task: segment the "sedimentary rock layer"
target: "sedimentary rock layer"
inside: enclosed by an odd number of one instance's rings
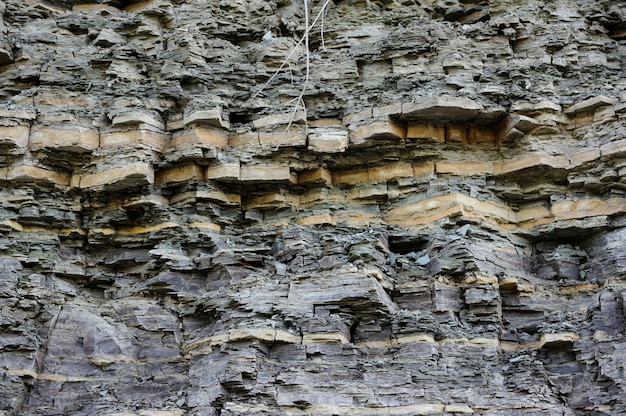
[[[618,2],[470,0],[448,1],[154,0],[150,1],[0,0],[0,415],[437,415],[593,415],[626,413],[626,31],[625,8]]]

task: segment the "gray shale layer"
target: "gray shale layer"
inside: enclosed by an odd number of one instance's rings
[[[220,416],[249,415],[625,415],[626,405],[626,2],[603,0],[349,0],[324,2],[297,0],[0,0],[0,415]],[[312,28],[305,42],[307,13]]]

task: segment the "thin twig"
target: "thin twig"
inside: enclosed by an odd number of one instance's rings
[[[326,8],[330,2],[330,0],[326,0],[323,5],[320,11],[316,16],[309,28],[308,23],[305,27],[305,31],[304,35],[297,43],[292,49],[281,65],[274,73],[270,79],[264,84],[262,88],[252,95],[251,99],[256,98],[261,92],[265,90],[273,80],[277,77],[280,72],[288,63],[290,58],[296,51],[299,46],[304,42],[308,45],[309,32],[314,26],[318,20],[323,14]],[[306,13],[308,14],[307,0],[305,0],[305,5]],[[309,53],[309,49],[307,46],[307,53]]]
[[[321,46],[323,51],[326,51],[324,39],[324,19],[326,12],[326,5],[325,3],[322,7],[322,13],[320,25],[321,25],[320,29],[321,41]],[[326,4],[327,2],[331,0],[327,0]]]
[[[309,26],[309,21],[308,0],[304,0],[305,16],[305,58],[306,64],[305,79],[303,83],[301,91],[299,95],[291,117],[286,129],[288,131],[295,119],[297,112],[298,108],[298,104],[302,103],[303,110],[306,116],[306,109],[303,98],[305,92],[308,87],[310,72],[310,57],[309,38],[308,34],[311,28]]]

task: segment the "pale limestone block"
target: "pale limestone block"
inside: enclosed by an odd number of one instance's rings
[[[205,191],[196,191],[195,196],[197,200],[205,200],[214,201],[222,203],[229,205],[238,206],[241,204],[241,195],[233,193],[228,193],[218,190],[209,190]]]
[[[360,169],[356,170],[337,172],[333,172],[333,184],[341,185],[346,184],[355,184],[365,182],[369,180],[368,169]]]
[[[622,198],[612,198],[606,199],[592,198],[575,201],[568,200],[560,201],[552,205],[551,212],[555,219],[558,221],[583,218],[601,216],[608,216],[620,213],[626,212],[626,199]]]
[[[413,167],[413,176],[417,177],[431,175],[435,173],[435,164],[433,163],[424,163],[422,164],[414,164]]]
[[[183,117],[182,115],[178,113],[179,114],[170,114],[165,125],[165,130],[169,132],[174,132],[180,130],[182,130],[185,126],[183,121]]]
[[[124,166],[115,168],[92,174],[83,175],[80,180],[80,189],[92,189],[102,187],[113,187],[116,189],[122,189],[130,187],[147,185],[154,183],[154,172],[150,164],[143,162],[137,162]]]
[[[347,336],[340,332],[316,332],[314,333],[304,333],[302,341],[304,343],[333,343],[346,344],[350,342]]]
[[[493,165],[491,162],[475,161],[444,161],[436,163],[435,170],[437,174],[449,174],[462,176],[483,175],[493,173]]]
[[[514,213],[514,219],[517,224],[520,225],[527,223],[531,226],[535,226],[539,222],[544,223],[548,222],[552,220],[552,214],[550,210],[544,206],[540,205],[532,205],[530,206],[526,206]]]
[[[496,136],[494,131],[490,129],[483,127],[470,125],[468,129],[467,139],[469,144],[495,144],[496,140]]]
[[[569,168],[570,162],[567,157],[563,155],[555,156],[542,153],[530,153],[511,160],[505,160],[502,164],[502,173],[504,174],[525,169],[542,166],[548,166],[556,169],[563,168]]]
[[[274,148],[279,147],[297,147],[306,146],[306,133],[302,130],[293,128],[289,131],[261,132],[260,131],[259,136],[260,145],[269,146]]]
[[[280,125],[286,125],[291,123],[293,124],[306,122],[306,114],[303,110],[299,110],[295,112],[291,111],[287,113],[277,114],[268,115],[252,121],[254,129],[258,130]]]
[[[466,405],[459,404],[455,404],[453,405],[445,405],[444,412],[448,413],[459,414],[470,414],[474,413],[474,410],[470,407]]]
[[[562,109],[560,105],[554,102],[547,100],[541,100],[537,102],[522,101],[516,102],[512,104],[510,111],[526,115],[530,114],[531,115],[548,112],[560,113]]]
[[[300,205],[312,205],[322,203],[342,203],[345,199],[345,192],[342,190],[330,188],[315,188],[311,190],[300,195]]]
[[[174,148],[186,146],[193,146],[203,148],[219,148],[228,146],[228,132],[219,129],[202,127],[196,126],[185,130],[178,134],[173,138],[171,143]]]
[[[424,97],[419,97],[415,102],[402,104],[402,117],[414,120],[437,122],[456,121],[465,121],[475,117],[479,114],[479,111],[484,109],[483,105],[473,100],[463,97],[441,96],[428,96]]]
[[[144,1],[136,3],[132,3],[126,6],[122,7],[122,10],[129,12],[138,12],[145,9],[159,5],[159,1],[157,0],[146,0],[148,1]],[[157,416],[159,415],[154,415]]]
[[[241,169],[239,163],[231,163],[227,164],[222,164],[209,166],[206,171],[206,179],[211,180],[231,182],[238,181],[240,180],[240,171]]]
[[[333,127],[342,128],[343,124],[342,120],[334,118],[319,118],[321,119],[308,120],[308,124],[310,128],[323,127]]]
[[[287,166],[277,165],[273,166],[269,165],[248,165],[241,167],[240,179],[242,182],[255,183],[261,183],[265,182],[274,183],[289,183],[293,184],[297,183],[297,175],[291,172],[290,168]]]
[[[577,333],[573,332],[564,332],[562,333],[551,333],[543,334],[539,342],[540,343],[539,347],[554,346],[568,343],[572,343],[578,340],[580,337]]]
[[[404,226],[419,225],[454,214],[459,214],[463,212],[462,207],[457,198],[456,194],[450,194],[426,199],[411,203],[401,205],[387,212],[385,216],[385,220],[392,224]]]
[[[184,410],[167,410],[149,409],[144,410],[139,410],[138,416],[182,416],[187,412]],[[145,7],[145,1],[134,6],[138,7],[142,6]],[[130,10],[135,9],[131,6],[127,6],[126,10]],[[118,416],[116,415],[109,415],[112,416]]]
[[[340,126],[331,125],[333,126],[316,127],[311,128],[308,137],[308,149],[314,151],[322,153],[330,153],[343,152],[347,149],[349,142],[349,138],[348,131]]]
[[[29,148],[32,150],[39,150],[46,149],[77,153],[88,153],[93,151],[99,147],[99,134],[97,130],[92,128],[73,125],[56,125],[54,126],[33,126],[29,139]]]
[[[185,127],[195,124],[209,125],[228,130],[230,127],[230,121],[224,118],[222,112],[218,107],[214,109],[202,110],[196,110],[192,111],[185,115],[183,119],[183,123]]]
[[[396,116],[402,114],[402,106],[401,102],[396,104],[391,104],[379,107],[374,107],[372,110],[372,117],[376,118],[388,116]]]
[[[167,185],[185,183],[183,182],[199,181],[204,180],[204,168],[194,164],[183,166],[170,168],[157,172],[155,179],[155,184],[162,184]]]
[[[423,403],[421,404],[414,404],[388,408],[388,413],[381,412],[380,414],[393,415],[405,415],[409,414],[414,415],[424,415],[439,414],[444,413],[445,405],[441,404],[436,404]]]
[[[100,136],[100,148],[118,148],[145,147],[160,152],[162,152],[169,146],[170,142],[168,135],[150,130],[140,129],[136,130],[121,131],[107,132],[102,132]]]
[[[441,142],[445,142],[445,128],[443,125],[439,126],[432,124],[412,124],[407,127],[407,139],[432,139]]]
[[[282,207],[297,207],[299,204],[299,199],[297,196],[280,193],[272,193],[272,194],[260,196],[258,197],[243,201],[243,208],[248,210],[253,209],[257,209],[261,210],[266,209],[276,209]]]
[[[445,130],[446,128],[446,143],[467,143],[467,126],[463,125],[451,124],[447,124]]]
[[[328,186],[332,185],[332,173],[328,170],[324,168],[320,168],[312,170],[298,173],[298,183],[303,184],[322,184]]]
[[[387,185],[385,183],[373,185],[357,187],[350,189],[347,194],[347,199],[350,200],[362,200],[360,201],[386,199],[388,194],[388,190]]]
[[[404,163],[400,162],[393,164],[370,168],[368,170],[368,181],[384,181],[396,178],[407,177],[413,177],[413,166],[409,163]]]
[[[135,197],[126,201],[121,205],[125,208],[149,208],[162,207],[168,205],[169,201],[166,197],[155,194],[147,195]]]
[[[603,123],[609,122],[617,119],[616,113],[614,107],[605,107],[595,112],[593,118],[594,124]]]
[[[475,198],[456,193],[433,197],[399,206],[388,211],[385,216],[386,221],[393,224],[405,226],[420,226],[443,218],[461,215],[468,218],[478,219],[492,223],[515,223],[515,213],[507,206],[501,203],[494,201],[482,201]]]
[[[406,135],[406,131],[404,127],[390,120],[385,121],[377,121],[369,124],[363,125],[357,128],[349,134],[350,144],[361,145],[366,144],[371,140],[384,138],[397,139],[399,142],[404,139]]]
[[[233,133],[228,135],[228,145],[234,147],[244,147],[242,148],[259,147],[260,145],[259,136],[259,132],[247,132],[245,133]]]
[[[4,146],[19,147],[26,148],[28,144],[30,132],[30,127],[26,125],[20,125],[16,126],[0,126],[0,145]]]
[[[582,101],[566,108],[564,112],[567,115],[572,116],[578,113],[594,112],[597,108],[616,104],[619,100],[617,98],[600,95]]]
[[[298,219],[297,223],[302,226],[323,225],[336,225],[336,220],[330,212],[323,214],[308,215]]]
[[[590,148],[592,149],[587,149],[574,153],[570,155],[569,152],[565,152],[568,156],[570,163],[571,167],[577,167],[582,165],[588,162],[599,160],[601,153],[599,148]]]
[[[50,170],[35,166],[26,164],[23,164],[9,168],[6,174],[6,181],[23,182],[45,184],[64,186],[69,186],[71,177],[69,174]]]
[[[132,110],[113,116],[111,124],[114,126],[129,124],[141,124],[143,123],[155,127],[160,130],[165,130],[165,125],[162,119],[158,113],[152,111]]]

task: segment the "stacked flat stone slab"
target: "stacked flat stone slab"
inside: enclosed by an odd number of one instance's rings
[[[625,10],[616,2],[471,0],[457,1],[329,1],[322,27],[310,31],[307,75],[303,1],[229,1],[0,1],[0,415],[428,415],[610,415],[626,413],[626,143]],[[311,22],[323,4],[311,1]]]

